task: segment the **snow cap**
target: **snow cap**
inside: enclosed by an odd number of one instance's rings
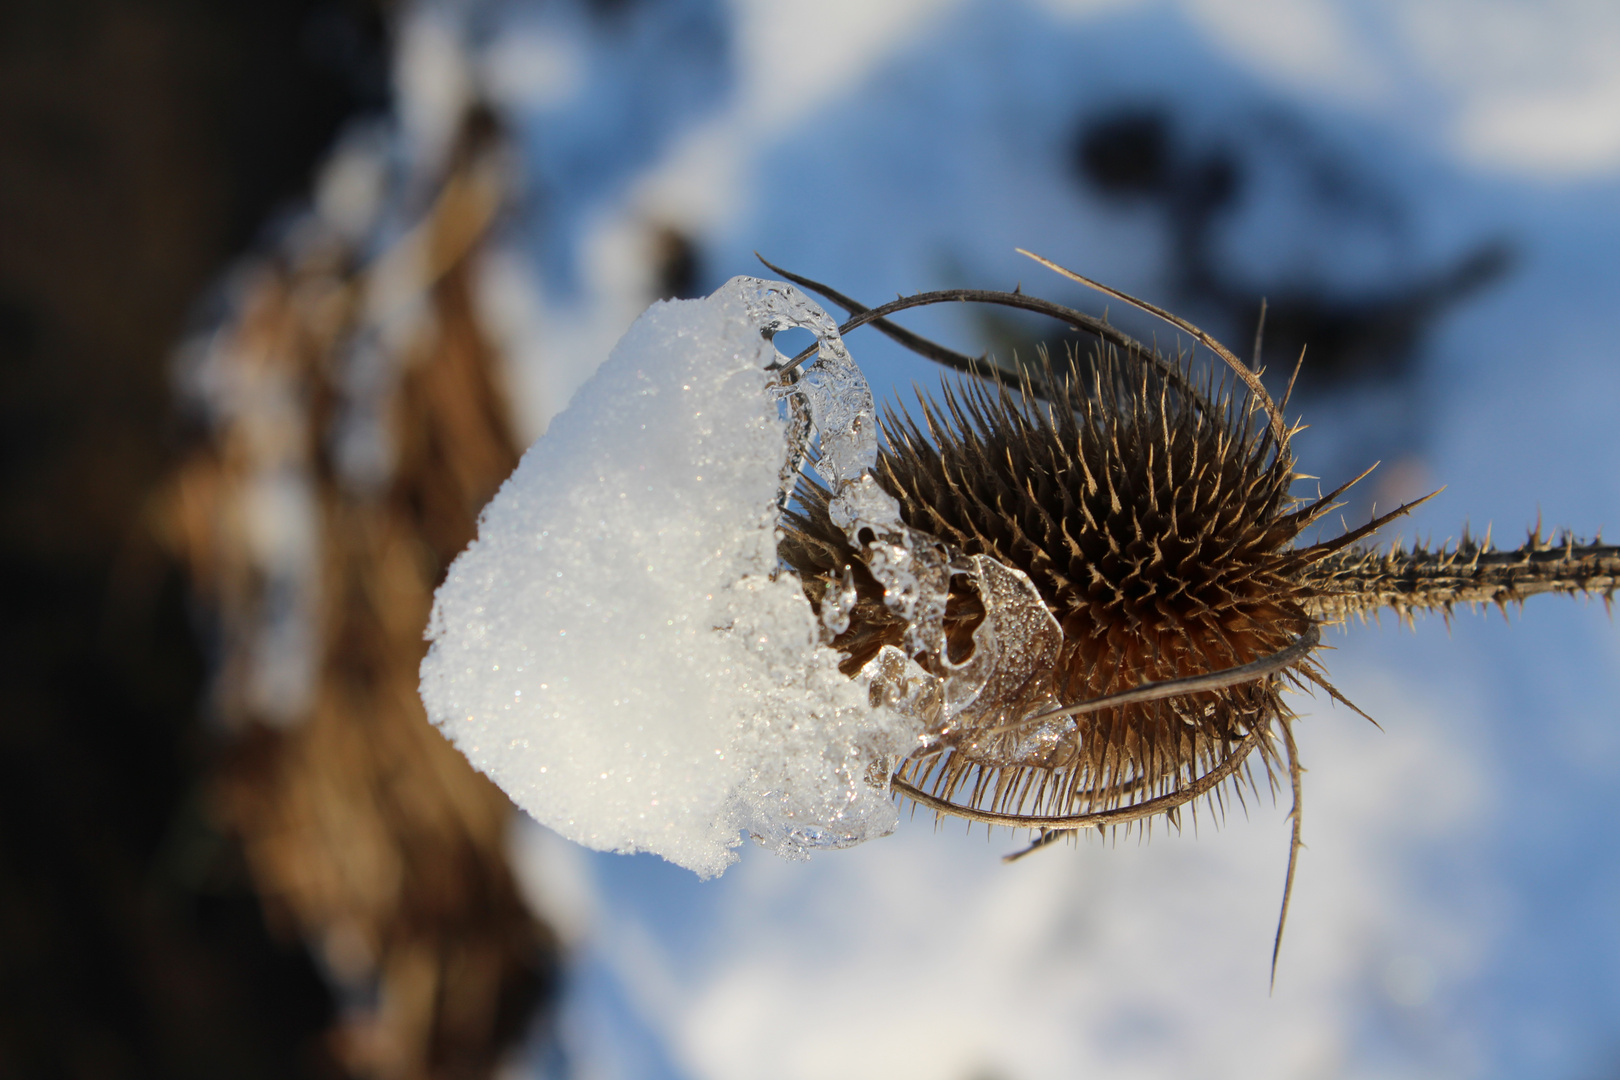
[[[478,538],[455,562],[435,599],[420,690],[431,720],[524,810],[565,837],[600,850],[653,852],[707,877],[729,866],[745,829],[782,855],[802,857],[809,848],[846,846],[893,831],[897,818],[886,788],[887,769],[917,743],[917,722],[871,704],[865,687],[841,675],[796,575],[777,569],[775,518],[790,448],[783,404],[765,367],[779,357],[768,335],[792,325],[816,331],[825,363],[817,379],[836,373],[850,410],[871,417],[871,397],[826,314],[790,286],[739,276],[705,300],[658,302],[640,317],[483,511]]]

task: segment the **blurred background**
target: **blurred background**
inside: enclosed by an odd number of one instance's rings
[[[589,853],[520,818],[425,722],[414,691],[431,592],[501,480],[644,307],[764,271],[753,252],[865,301],[946,286],[1014,287],[1099,311],[1097,302],[1013,253],[1020,245],[1180,312],[1247,354],[1265,298],[1264,361],[1279,388],[1299,355],[1300,466],[1331,486],[1381,460],[1346,510],[1347,521],[1445,485],[1401,530],[1437,540],[1490,526],[1505,544],[1539,521],[1590,535],[1620,519],[1620,361],[1612,321],[1620,264],[1620,10],[1594,0],[264,0],[13,0],[0,8],[0,956],[0,1077],[1036,1078],[1041,1077],[1620,1077],[1620,844],[1610,834],[1620,776],[1620,636],[1601,606],[1542,598],[1524,611],[1331,633],[1333,679],[1383,730],[1324,700],[1300,700],[1307,844],[1273,993],[1267,971],[1289,840],[1282,810],[1265,802],[1180,834],[1084,841],[1001,866],[1021,839],[913,818],[893,838],[791,864],[757,850],[709,883],[657,859]],[[965,350],[1027,355],[1056,328],[998,313],[932,308],[908,324]],[[849,342],[881,397],[904,401],[939,375],[875,334]]]

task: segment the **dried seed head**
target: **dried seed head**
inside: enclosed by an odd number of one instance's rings
[[[900,778],[945,800],[976,809],[1045,817],[1107,811],[1181,790],[1228,759],[1252,732],[1268,750],[1270,727],[1286,713],[1276,676],[1049,720],[1037,738],[1027,721],[1053,702],[1069,707],[1136,687],[1245,666],[1286,648],[1311,627],[1309,583],[1292,542],[1315,514],[1298,512],[1289,494],[1293,457],[1268,426],[1252,424],[1248,401],[1224,384],[1196,387],[1188,371],[1108,351],[1083,371],[1072,356],[1061,375],[1045,367],[1048,402],[979,384],[946,385],[938,402],[921,399],[921,419],[890,411],[884,421],[886,444],[874,476],[899,505],[905,524],[939,538],[953,553],[988,556],[1027,575],[1064,632],[1057,664],[1006,690],[1009,698],[969,722],[936,733],[932,746],[903,765]],[[810,486],[801,492],[802,514],[789,514],[780,550],[815,600],[850,575],[858,595],[848,628],[834,640],[853,675],[885,645],[902,645],[906,626],[888,607],[860,548],[829,519],[826,492]],[[956,576],[946,610],[946,659],[957,665],[969,660],[985,607],[964,575]],[[919,656],[917,662],[938,671],[940,658]]]
[[[1063,635],[1054,662],[1035,665],[1026,678],[996,681],[997,699],[930,728],[927,746],[902,764],[892,779],[897,791],[938,811],[996,824],[1069,831],[1169,815],[1237,775],[1256,749],[1270,774],[1279,730],[1298,809],[1299,778],[1280,680],[1315,682],[1343,701],[1311,659],[1322,613],[1347,591],[1344,576],[1316,571],[1317,565],[1411,507],[1404,506],[1332,541],[1296,551],[1292,543],[1350,484],[1301,507],[1290,496],[1293,430],[1254,372],[1203,331],[1167,312],[1031,255],[1065,277],[1157,316],[1214,353],[1226,366],[1227,378],[1198,385],[1185,358],[1172,363],[1102,319],[1016,291],[954,290],[905,297],[871,310],[813,281],[770,267],[852,311],[843,333],[867,322],[927,358],[981,376],[996,370],[894,326],[885,317],[906,308],[948,301],[984,302],[1044,313],[1095,336],[1102,344],[1084,378],[1075,356],[1056,374],[1049,363],[1020,372],[1021,392],[946,386],[941,405],[923,401],[922,422],[889,412],[884,423],[887,446],[873,476],[897,502],[905,525],[935,537],[951,556],[984,556],[1027,575]],[[914,639],[868,563],[869,544],[833,525],[828,494],[811,486],[799,493],[803,513],[786,515],[780,556],[801,575],[811,598],[856,593],[848,625],[834,640],[853,675],[884,648]],[[970,657],[984,603],[961,576],[951,578],[942,655],[911,657],[934,674]]]
[[[1290,429],[1253,371],[1190,324],[1150,308],[1216,352],[1247,391],[1235,398],[1230,381],[1196,383],[1185,360],[1170,363],[1094,319],[1091,327],[1105,343],[1085,373],[1071,353],[1066,370],[1024,374],[1021,393],[971,384],[945,385],[940,404],[922,398],[922,421],[889,410],[874,478],[896,502],[904,525],[935,538],[958,567],[964,557],[986,558],[1023,572],[1062,634],[1053,663],[1008,665],[1020,675],[984,683],[979,700],[928,732],[926,746],[901,763],[891,782],[899,792],[942,813],[1043,830],[1032,849],[1086,825],[1128,825],[1163,813],[1176,822],[1180,807],[1204,795],[1217,800],[1227,779],[1255,782],[1245,766],[1258,749],[1269,780],[1278,761],[1272,730],[1280,731],[1294,803],[1292,842],[1277,941],[1279,947],[1300,843],[1300,770],[1280,679],[1309,679],[1339,697],[1312,662],[1324,578],[1309,569],[1395,514],[1331,542],[1295,551],[1295,537],[1329,510],[1343,488],[1302,507],[1288,493],[1294,477]],[[813,603],[855,589],[847,624],[833,640],[850,675],[911,639],[906,621],[887,601],[862,533],[849,534],[833,522],[829,493],[808,483],[798,491],[803,513],[786,513],[779,554],[800,576]],[[963,574],[953,574],[945,608],[942,647],[911,658],[938,677],[971,660],[988,607]],[[948,350],[913,338],[912,348],[948,362]],[[991,299],[1026,306],[1020,293]]]
[[[1033,848],[1087,826],[1130,825],[1219,794],[1227,780],[1254,785],[1247,765],[1256,751],[1272,781],[1280,742],[1293,801],[1292,842],[1276,942],[1280,943],[1300,842],[1301,772],[1281,683],[1312,683],[1348,705],[1313,660],[1321,625],[1392,608],[1404,619],[1423,609],[1449,614],[1455,604],[1505,606],[1541,591],[1601,595],[1608,604],[1620,582],[1620,547],[1542,538],[1539,526],[1521,549],[1502,553],[1466,538],[1453,549],[1367,552],[1353,545],[1424,500],[1404,505],[1334,539],[1298,549],[1294,541],[1364,475],[1305,505],[1291,497],[1293,434],[1254,371],[1202,331],[1171,314],[1032,255],[1050,270],[1159,317],[1215,354],[1226,365],[1227,379],[1197,383],[1185,359],[1171,363],[1100,318],[1024,294],[961,289],[918,294],[870,310],[813,281],[770,267],[851,311],[842,333],[868,323],[928,359],[996,382],[947,384],[937,402],[921,397],[921,419],[889,410],[882,423],[886,443],[872,477],[895,501],[904,526],[935,541],[952,568],[941,643],[910,658],[937,680],[969,665],[996,602],[974,591],[985,559],[1027,576],[1062,636],[1039,660],[997,655],[998,670],[970,704],[929,727],[924,743],[890,777],[895,790],[941,814],[1042,831]],[[813,606],[837,598],[826,619],[847,674],[870,674],[922,639],[885,592],[872,558],[891,558],[858,529],[852,534],[833,523],[833,494],[807,481],[798,488],[799,511],[785,513],[779,555],[801,577]],[[1049,363],[1019,372],[1012,393],[1004,369],[993,368],[897,327],[886,316],[911,307],[958,300],[994,304],[1047,314],[1096,337],[1102,346],[1084,369],[1072,354],[1060,372]]]

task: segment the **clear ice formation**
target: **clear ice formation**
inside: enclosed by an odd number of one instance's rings
[[[642,315],[484,510],[478,538],[454,564],[435,598],[420,689],[431,720],[533,817],[570,839],[601,850],[654,852],[705,877],[724,871],[745,832],[786,858],[887,835],[898,823],[887,780],[900,760],[964,722],[1010,748],[1036,752],[1061,732],[1026,730],[985,705],[1050,666],[1062,634],[1025,575],[982,556],[966,557],[902,523],[897,504],[870,478],[877,452],[877,422],[871,392],[827,314],[790,285],[739,276],[705,300],[659,302]],[[815,467],[831,490],[834,518],[865,551],[891,605],[911,623],[905,651],[888,646],[852,680],[841,675],[831,640],[848,625],[854,582],[828,589],[818,620],[797,578],[776,560],[776,520],[814,431],[818,446]],[[942,622],[949,583],[966,574],[989,610],[967,660],[955,666],[944,656]],[[817,357],[788,382],[768,371],[782,360],[769,336],[790,327],[809,328],[819,341]]]
[[[855,677],[868,687],[872,700],[914,719],[922,729],[921,747],[931,746],[945,733],[966,728],[990,755],[1008,761],[1034,761],[1075,728],[1072,718],[1062,717],[1032,729],[1004,711],[1014,701],[1026,715],[1057,707],[1040,680],[1056,666],[1063,632],[1026,574],[985,555],[967,556],[902,522],[896,501],[866,475],[846,485],[828,504],[833,522],[864,549],[867,564],[885,589],[885,604],[908,621],[905,650],[886,645]],[[985,606],[985,618],[974,631],[972,652],[958,664],[947,656],[943,623],[951,577],[964,575]],[[823,598],[823,619],[833,609],[845,628],[855,595],[851,585]]]
[[[733,284],[741,282],[750,315],[764,334],[770,335],[795,326],[810,330],[817,338],[817,358],[806,365],[792,390],[803,400],[820,441],[816,470],[835,489],[866,474],[877,462],[877,425],[873,398],[866,379],[849,354],[834,321],[822,309],[790,284],[749,278],[735,278]]]

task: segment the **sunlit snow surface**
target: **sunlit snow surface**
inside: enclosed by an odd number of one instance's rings
[[[707,878],[733,863],[741,829],[787,856],[890,834],[897,818],[885,786],[893,762],[916,746],[920,722],[869,702],[865,684],[841,675],[796,575],[776,573],[775,524],[792,451],[779,394],[769,392],[766,365],[779,357],[768,335],[795,326],[820,331],[825,353],[804,380],[818,384],[811,411],[828,426],[822,462],[830,478],[854,478],[873,463],[875,428],[871,396],[824,313],[790,286],[739,276],[707,299],[656,304],[637,321],[482,513],[477,541],[455,562],[435,600],[421,687],[430,718],[531,816],[568,838],[604,851],[656,853]]]
[[[578,958],[561,1022],[569,1075],[594,1078],[893,1077],[1022,1080],[1041,1077],[1446,1077],[1583,1080],[1620,1073],[1620,850],[1608,827],[1620,778],[1620,641],[1600,605],[1541,598],[1508,623],[1496,615],[1327,634],[1333,679],[1383,730],[1323,701],[1300,700],[1307,842],[1274,995],[1266,972],[1288,838],[1283,814],[1267,801],[1185,834],[1056,848],[1006,868],[997,859],[1021,839],[904,819],[894,837],[795,864],[754,852],[711,883],[652,857],[594,855],[534,827],[518,833],[522,862],[549,911],[569,913]],[[932,15],[875,43],[853,4],[739,3],[737,106],[692,114],[661,136],[669,149],[580,226],[581,274],[598,288],[592,315],[545,308],[533,379],[572,387],[644,305],[624,239],[660,214],[696,231],[713,277],[756,272],[752,249],[874,304],[898,291],[972,283],[1070,297],[1011,252],[1021,245],[1158,300],[1170,251],[1158,223],[1136,207],[1109,205],[1071,183],[1068,144],[1076,117],[1122,104],[1167,104],[1203,146],[1230,145],[1256,169],[1252,198],[1221,239],[1227,257],[1254,280],[1315,274],[1353,291],[1503,230],[1522,247],[1516,275],[1445,321],[1404,393],[1422,427],[1405,442],[1354,395],[1308,401],[1300,465],[1336,483],[1337,468],[1385,458],[1379,504],[1449,484],[1402,532],[1445,538],[1466,520],[1510,540],[1541,511],[1549,525],[1620,528],[1620,453],[1613,432],[1620,382],[1611,312],[1620,290],[1620,178],[1600,153],[1620,127],[1602,51],[1614,19],[1607,4],[1489,5],[1272,0],[1262,3],[908,3]],[[1310,156],[1324,148],[1396,197],[1410,228],[1369,238],[1310,200]],[[851,336],[880,398],[937,374],[874,337]],[[1492,114],[1585,93],[1556,123],[1489,128]],[[910,324],[968,344],[973,324],[944,312]],[[1530,152],[1573,122],[1591,131],[1545,154]],[[1292,115],[1306,143],[1268,136],[1275,116]],[[1413,455],[1403,488],[1383,478],[1401,453]],[[533,424],[562,403],[561,391],[536,406]]]

